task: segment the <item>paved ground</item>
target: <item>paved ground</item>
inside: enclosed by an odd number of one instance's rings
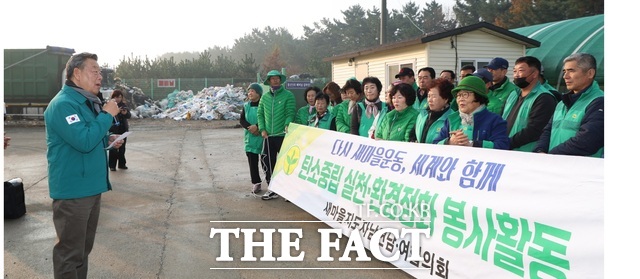
[[[242,129],[235,128],[237,121],[183,121],[144,119],[133,119],[131,125],[132,134],[127,147],[128,170],[110,172],[114,190],[103,195],[100,221],[94,249],[90,256],[89,278],[356,278],[412,278],[404,272],[385,262],[317,262],[320,240],[316,229],[329,227],[322,223],[295,223],[286,221],[318,220],[293,204],[281,200],[263,201],[248,194],[250,182],[242,139]],[[27,213],[21,219],[4,221],[4,278],[52,278],[51,250],[55,240],[48,189],[44,132],[44,127],[37,121],[17,123],[5,120],[5,131],[12,139],[10,147],[4,151],[4,178],[23,177],[26,197]],[[232,262],[219,262],[215,260],[220,254],[220,238],[208,238],[212,226],[256,228],[302,228],[304,234],[299,246],[306,252],[304,262],[240,262],[244,252],[240,240],[231,241],[230,255],[236,259]],[[237,221],[284,220],[278,223],[212,223],[209,221]],[[279,237],[274,236],[273,254],[277,257],[281,254]],[[256,257],[262,257],[263,249],[254,249]],[[337,259],[342,252],[332,253]],[[342,248],[347,243],[343,237]],[[353,268],[343,270],[329,268]]]

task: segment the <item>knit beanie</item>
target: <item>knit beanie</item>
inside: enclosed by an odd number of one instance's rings
[[[484,81],[480,78],[472,75],[473,76],[468,76],[464,78],[459,82],[458,86],[453,89],[452,92],[453,96],[456,96],[457,92],[461,90],[466,90],[471,91],[486,98],[488,98],[486,86]]]
[[[258,95],[262,95],[263,93],[263,91],[262,86],[256,83],[251,83],[253,84],[250,84],[247,90],[250,89],[254,89],[255,91]]]

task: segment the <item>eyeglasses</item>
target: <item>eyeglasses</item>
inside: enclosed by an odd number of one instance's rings
[[[101,76],[101,71],[99,70],[90,70],[88,69],[87,71],[94,76]]]
[[[460,99],[465,99],[469,97],[473,92],[464,90],[460,90],[456,95],[457,98]]]

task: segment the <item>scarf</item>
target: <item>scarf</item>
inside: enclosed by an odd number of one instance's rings
[[[315,106],[310,106],[309,109],[309,114],[313,113],[313,112],[315,108]]]
[[[348,114],[351,115],[353,111],[353,110],[355,107],[357,102],[353,100],[350,100],[348,106]]]
[[[71,81],[69,80],[65,83],[84,96],[93,106],[94,112],[97,114],[101,112],[102,110],[102,101],[97,95],[87,91],[81,88],[76,85]]]
[[[485,108],[485,105],[482,105],[477,108],[470,114],[463,113],[462,111],[459,112],[460,118],[461,116],[461,124],[466,125],[473,126],[474,123],[473,118],[473,114],[474,114],[479,111],[480,111]]]
[[[318,114],[317,114],[313,117],[312,118],[311,122],[313,122],[313,127],[316,127],[317,129],[319,121],[326,115],[326,113],[325,111],[322,115]]]
[[[372,115],[377,115],[378,113],[378,109],[377,104],[381,102],[379,98],[377,100],[373,102],[366,99],[365,100],[366,110],[366,114],[367,118],[371,118]]]

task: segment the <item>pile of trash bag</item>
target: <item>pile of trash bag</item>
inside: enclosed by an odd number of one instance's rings
[[[139,88],[133,86],[131,87],[124,83],[117,81],[114,89],[119,89],[123,92],[123,96],[126,100],[130,107],[136,107],[144,104],[153,100],[145,95],[143,91]]]
[[[115,88],[122,90],[131,110],[131,118],[156,118],[161,119],[168,118],[176,120],[239,120],[243,105],[247,100],[247,93],[244,88],[227,85],[223,87],[217,86],[208,87],[195,94],[192,90],[182,91],[176,90],[160,101],[155,101],[148,97],[144,93],[140,88],[131,86],[118,82]]]
[[[176,120],[238,120],[244,103],[247,99],[247,94],[243,88],[228,85],[224,87],[212,87],[206,88],[194,95],[191,90],[185,91],[175,91],[162,100],[157,102],[147,101],[143,104],[136,107],[131,113],[133,118],[148,118],[150,117],[159,119],[170,118]]]

